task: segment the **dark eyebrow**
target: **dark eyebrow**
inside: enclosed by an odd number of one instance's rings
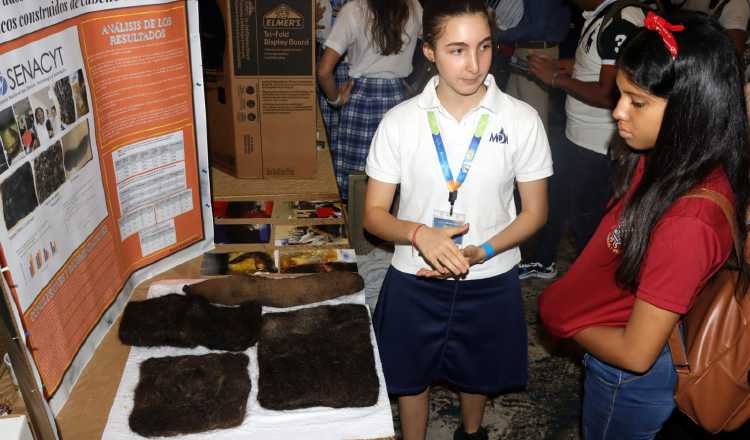
[[[468,47],[469,45],[463,42],[454,42],[446,44],[446,46],[455,46]],[[485,38],[478,44],[482,44],[488,42],[492,40],[491,36],[489,36]]]

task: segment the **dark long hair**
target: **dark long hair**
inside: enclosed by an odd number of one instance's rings
[[[480,14],[486,17],[492,30],[485,0],[430,0],[423,3],[424,6],[422,23],[423,33],[423,41],[434,49],[436,42],[443,30],[445,24],[445,20],[452,17],[468,14]]]
[[[636,85],[652,94],[668,100],[655,146],[646,152],[644,173],[640,184],[626,204],[621,217],[622,245],[621,257],[616,273],[617,284],[633,292],[639,285],[641,269],[655,225],[670,206],[718,167],[723,167],[735,195],[737,220],[743,253],[746,230],[745,214],[750,190],[748,140],[748,125],[741,70],[734,46],[722,28],[713,20],[701,15],[684,13],[669,19],[685,26],[685,30],[673,33],[680,51],[674,61],[657,32],[643,29],[627,42],[618,61],[620,70]],[[615,188],[615,201],[624,196],[641,154],[629,151],[620,158],[619,179]],[[740,268],[747,269],[746,262],[739,261]]]
[[[367,0],[368,7],[373,16],[371,30],[373,41],[377,46],[381,54],[385,56],[399,53],[403,45],[403,33],[410,14],[410,0]]]

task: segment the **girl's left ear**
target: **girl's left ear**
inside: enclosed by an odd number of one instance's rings
[[[431,63],[435,63],[435,56],[433,48],[428,44],[424,43],[422,47],[423,53],[427,60],[431,62]]]

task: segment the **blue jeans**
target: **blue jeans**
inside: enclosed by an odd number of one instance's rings
[[[586,372],[584,387],[582,431],[584,440],[612,440],[653,439],[676,406],[673,397],[677,379],[668,346],[666,346],[650,370],[643,374],[635,374],[602,362],[589,353],[584,354],[584,364]]]

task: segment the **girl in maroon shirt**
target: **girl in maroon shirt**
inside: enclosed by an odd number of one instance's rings
[[[706,199],[682,198],[697,187],[713,190],[735,204],[740,237],[745,238],[745,215],[750,189],[749,177],[748,128],[740,68],[732,43],[719,25],[704,16],[686,15],[675,18],[672,24],[650,12],[643,29],[626,43],[618,62],[617,84],[621,95],[612,116],[617,120],[619,133],[628,147],[619,160],[619,177],[609,211],[586,248],[567,274],[547,289],[540,298],[540,314],[549,331],[559,337],[572,338],[587,351],[583,361],[586,368],[583,404],[583,435],[585,439],[652,439],[675,407],[673,396],[676,377],[667,343],[668,338],[681,315],[688,311],[701,287],[727,260],[732,250],[732,231],[718,205]]]

